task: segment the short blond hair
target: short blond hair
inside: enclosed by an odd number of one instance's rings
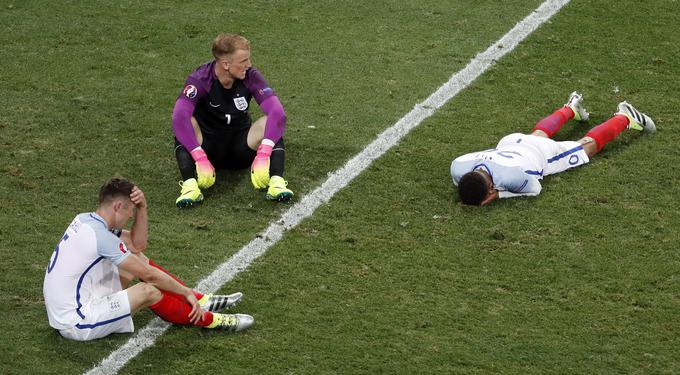
[[[237,50],[250,50],[250,42],[244,37],[240,35],[236,34],[228,34],[222,33],[217,36],[213,42],[212,48],[212,52],[215,59],[219,59],[231,54]]]

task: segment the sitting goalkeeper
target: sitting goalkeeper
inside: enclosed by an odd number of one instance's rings
[[[293,197],[293,192],[287,188],[287,182],[283,179],[285,152],[282,136],[285,130],[286,116],[282,105],[275,93],[259,71],[252,66],[250,58],[250,42],[242,36],[233,34],[220,34],[213,42],[212,50],[214,61],[202,65],[189,75],[174,107],[172,118],[172,124],[175,136],[175,154],[182,178],[181,193],[175,203],[180,208],[192,206],[203,201],[202,189],[210,188],[215,182],[215,169],[242,169],[251,166],[251,182],[256,189],[267,189],[266,200],[287,201]],[[248,110],[253,96],[265,115],[253,123]]]
[[[539,194],[541,190],[540,180],[545,176],[561,172],[585,164],[608,143],[624,130],[629,128],[652,133],[657,130],[652,119],[626,102],[619,103],[617,112],[608,120],[592,129],[578,141],[566,141],[558,142],[551,139],[567,121],[573,118],[578,121],[587,121],[589,115],[583,106],[581,94],[574,92],[564,106],[536,124],[531,134],[514,133],[504,137],[494,149],[466,154],[453,160],[450,168],[454,184],[458,186],[459,195],[463,204],[472,205],[485,205],[499,198],[506,198],[518,196],[534,196]]]

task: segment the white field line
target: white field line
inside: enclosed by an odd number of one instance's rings
[[[329,174],[326,181],[283,213],[280,219],[272,223],[254,239],[221,265],[197,285],[196,289],[205,293],[215,292],[246,268],[254,261],[280,240],[286,231],[295,227],[304,219],[312,215],[317,208],[328,201],[339,191],[397,143],[413,129],[470,84],[503,56],[513,50],[518,44],[566,5],[571,0],[547,0],[500,39],[483,52],[477,55],[465,68],[451,76],[449,80],[423,102],[415,105],[413,109],[380,135],[361,152],[346,163],[342,168]],[[85,374],[115,374],[129,361],[148,347],[153,345],[156,339],[168,329],[170,324],[155,318],[123,345],[112,353],[97,366],[90,370]]]

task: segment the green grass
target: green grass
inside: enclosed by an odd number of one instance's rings
[[[680,213],[677,208],[680,87],[677,1],[574,1],[372,166],[222,290],[243,290],[246,300],[237,310],[255,315],[256,325],[244,334],[228,335],[175,326],[124,368],[121,373],[445,373],[678,373],[680,323],[679,270]],[[537,1],[430,1],[418,2],[251,2],[232,6],[177,2],[21,2],[0,4],[1,48],[0,149],[3,194],[0,320],[0,373],[83,373],[131,337],[121,334],[89,343],[68,342],[48,327],[40,290],[45,266],[66,225],[76,213],[94,209],[97,186],[114,174],[129,176],[145,190],[151,207],[150,256],[193,285],[248,242],[288,207],[267,203],[250,186],[247,173],[222,174],[201,208],[180,212],[172,205],[179,191],[169,121],[173,103],[188,72],[210,58],[209,43],[219,31],[241,32],[252,40],[254,62],[277,91],[288,113],[286,176],[298,197],[311,191],[360,150],[541,3]],[[534,122],[563,103],[574,88],[583,91],[592,116],[589,124],[566,125],[557,139],[578,139],[592,126],[608,118],[620,100],[628,100],[655,118],[660,132],[650,137],[626,131],[585,167],[545,179],[540,197],[505,200],[481,209],[460,206],[450,180],[449,163],[457,155],[490,147],[506,133],[529,130]],[[147,310],[134,317],[138,329],[154,317]]]

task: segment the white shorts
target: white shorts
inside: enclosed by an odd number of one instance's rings
[[[549,138],[518,133],[514,133],[506,136],[498,142],[497,149],[504,145],[515,145],[519,143],[530,146],[536,150],[541,154],[545,164],[545,168],[542,175],[545,176],[555,174],[585,164],[589,162],[589,158],[584,149],[582,144],[574,141],[561,141],[559,142]]]
[[[134,326],[131,314],[131,310],[127,290],[122,290],[107,296],[97,299],[91,301],[80,309],[81,313],[85,316],[74,328],[59,330],[60,334],[65,338],[80,341],[86,341],[105,337],[113,333],[130,333],[134,331]]]

